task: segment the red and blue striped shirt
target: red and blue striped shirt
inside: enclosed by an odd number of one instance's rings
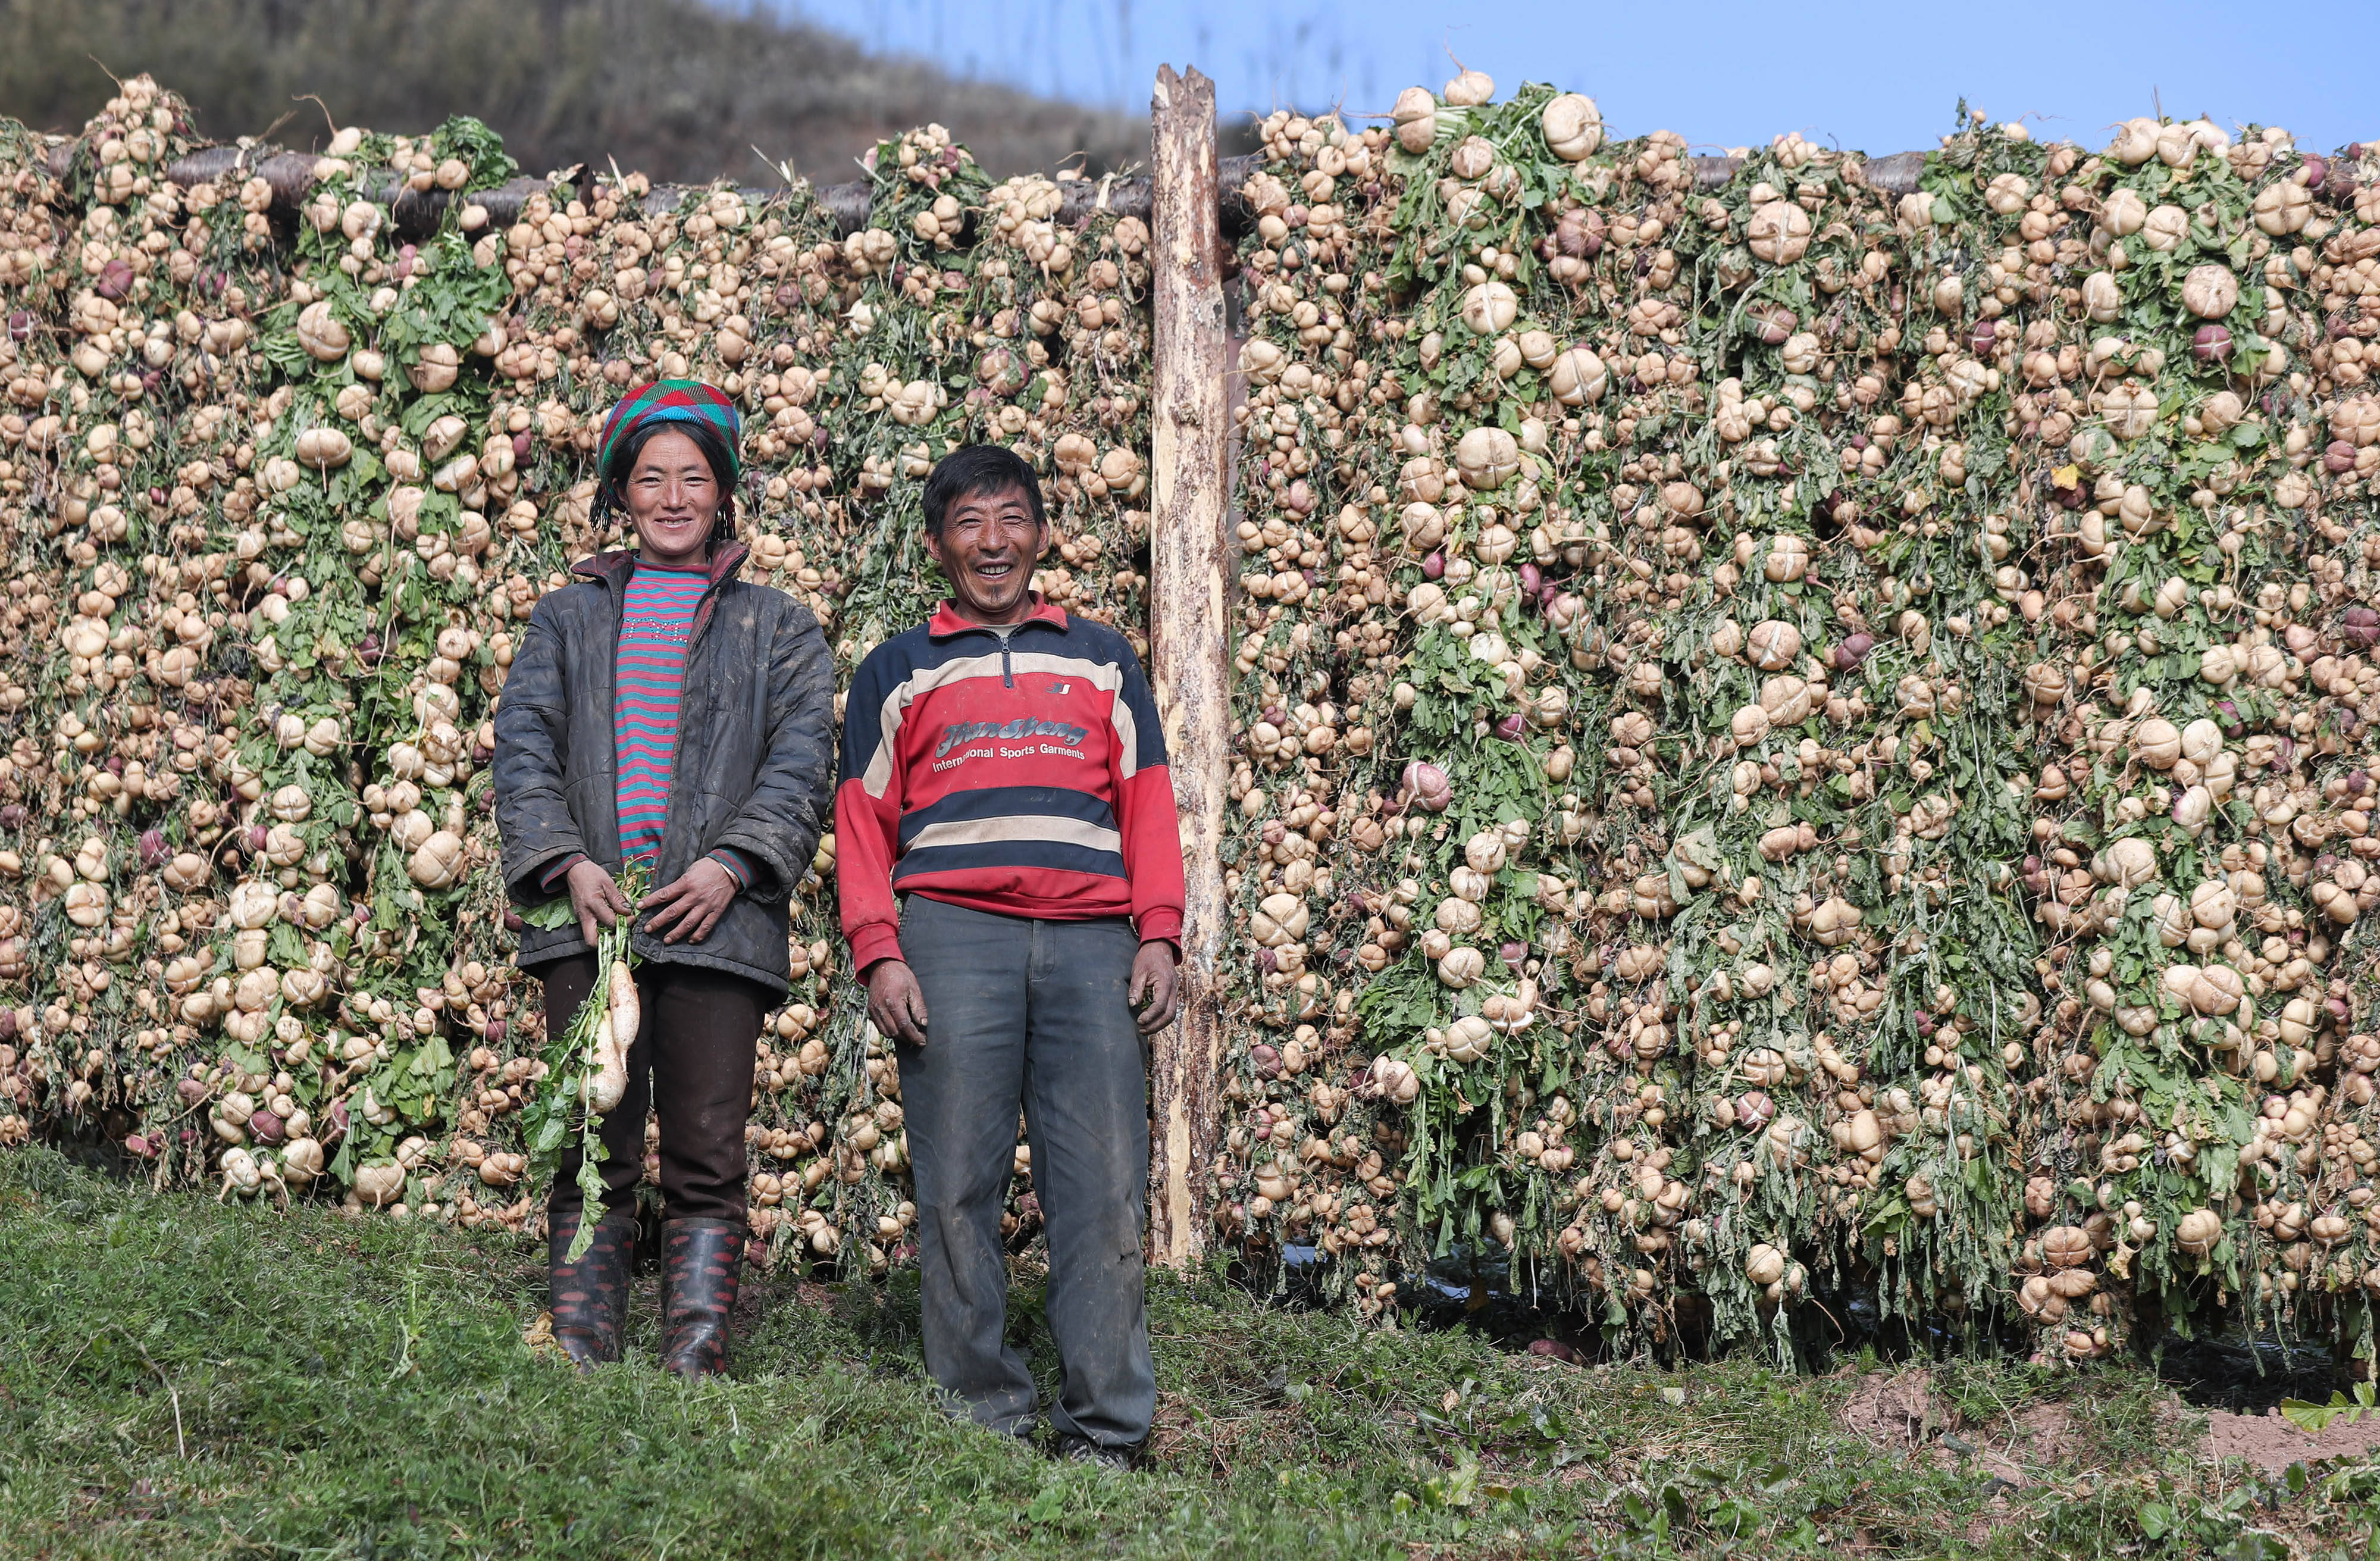
[[[657,859],[665,831],[687,652],[697,611],[710,582],[707,570],[665,568],[638,560],[625,587],[616,655],[613,713],[615,750],[615,801],[622,862]],[[753,867],[737,852],[722,847],[710,854],[734,875],[740,889],[753,883]],[[572,856],[547,872],[546,883],[557,885],[582,857]]]
[[[666,823],[670,786],[687,647],[696,611],[709,585],[703,571],[663,568],[639,562],[625,584],[618,640],[613,709],[617,820],[623,861],[657,856]]]

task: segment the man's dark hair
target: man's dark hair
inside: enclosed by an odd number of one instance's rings
[[[735,459],[722,433],[711,423],[659,420],[640,427],[620,443],[607,470],[601,475],[599,497],[606,510],[614,507],[626,512],[626,486],[644,447],[658,434],[674,432],[685,434],[695,442],[721,491],[722,499],[710,541],[713,546],[734,538],[735,512]]]
[[[1027,462],[1005,446],[986,444],[966,445],[939,460],[926,480],[923,494],[924,530],[929,535],[940,535],[949,506],[965,497],[1021,490],[1038,527],[1047,524],[1044,496],[1036,473]]]

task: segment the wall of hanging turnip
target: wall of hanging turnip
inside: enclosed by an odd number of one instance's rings
[[[1210,1252],[1320,1248],[1347,1305],[1378,1315],[1430,1253],[1462,1248],[1590,1310],[1617,1348],[1749,1347],[1792,1356],[1795,1319],[1847,1284],[1898,1314],[2087,1360],[2173,1320],[2334,1332],[2367,1352],[2380,1264],[2367,916],[2380,897],[2367,752],[2380,696],[2372,478],[2380,468],[2380,158],[2305,153],[2279,131],[2136,120],[2095,150],[1978,122],[1886,170],[1791,137],[1721,164],[1667,134],[1611,140],[1586,98],[1463,76],[1372,128],[1274,115],[1256,169],[1231,169],[1237,326],[1230,745],[1218,1148],[1193,1174]],[[842,191],[653,190],[633,175],[523,186],[493,138],[466,120],[416,139],[345,131],[311,163],[201,152],[182,104],[142,78],[69,144],[0,126],[0,535],[10,562],[0,617],[0,1139],[103,1137],[155,1178],[246,1197],[338,1197],[358,1213],[533,1229],[542,1016],[508,956],[486,790],[491,713],[520,622],[589,548],[592,432],[623,386],[662,372],[712,378],[747,407],[751,570],[817,610],[845,668],[929,603],[914,479],[957,441],[1014,444],[1047,474],[1060,538],[1041,583],[1070,608],[1145,634],[1149,591],[1152,240],[1146,210],[1060,179],[991,181],[931,128],[879,146],[861,211]],[[881,1272],[910,1247],[898,1083],[834,939],[830,843],[796,897],[796,998],[773,1018],[756,1080],[754,1230],[778,1259]],[[1038,1221],[1024,1154],[1009,1216],[1020,1246]]]

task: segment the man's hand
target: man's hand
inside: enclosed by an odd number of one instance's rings
[[[1182,1001],[1178,977],[1179,951],[1170,943],[1159,939],[1142,943],[1134,965],[1127,994],[1128,1003],[1135,1009],[1137,1027],[1144,1037],[1153,1035],[1173,1020]]]
[[[912,970],[903,960],[887,958],[875,964],[867,974],[869,1017],[880,1033],[919,1047],[927,1043],[928,1007]]]
[[[628,901],[613,878],[592,860],[580,860],[570,869],[565,881],[581,935],[591,948],[597,944],[599,928],[609,929],[629,909]]]
[[[679,879],[650,893],[645,900],[648,931],[664,933],[664,944],[674,944],[683,939],[699,944],[710,933],[739,890],[734,873],[715,860],[706,857],[695,862]]]

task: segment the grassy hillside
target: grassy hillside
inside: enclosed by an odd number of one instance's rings
[[[328,138],[324,109],[297,97],[313,93],[338,121],[401,132],[429,129],[452,114],[472,114],[493,125],[526,171],[612,160],[663,181],[766,177],[754,148],[824,183],[850,176],[850,159],[879,139],[932,120],[947,125],[996,174],[1050,168],[1080,152],[1094,172],[1148,159],[1146,119],[1041,99],[1008,88],[956,80],[921,61],[880,59],[832,33],[688,0],[0,0],[0,114],[48,130],[79,128],[112,91],[110,78],[148,70],[191,99],[206,133],[222,140],[261,133],[285,119],[274,139],[302,148]]]
[[[1223,1286],[1160,1283],[1153,1297],[1161,1402],[1148,1468],[1123,1475],[1077,1469],[946,1421],[931,1405],[917,1344],[915,1288],[755,1284],[733,1380],[686,1388],[651,1367],[650,1280],[631,1364],[582,1380],[522,1344],[542,1286],[527,1246],[302,1206],[288,1214],[125,1189],[37,1148],[0,1158],[0,1555],[24,1556],[1208,1556],[1890,1555],[2362,1555],[2380,1470],[2267,1488],[2204,1460],[2197,1419],[2137,1371],[2053,1375],[2002,1364],[1791,1381],[1742,1362],[1669,1373],[1501,1353],[1464,1333],[1378,1332],[1331,1314],[1270,1310]],[[1028,1284],[1017,1317],[1045,1384],[1053,1366]]]

